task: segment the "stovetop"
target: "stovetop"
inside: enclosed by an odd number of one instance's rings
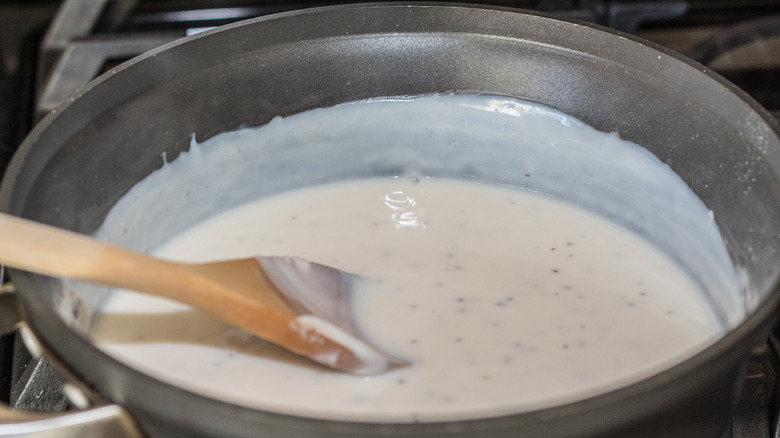
[[[5,0],[0,5],[0,176],[21,141],[36,122],[68,97],[70,93],[101,73],[140,53],[202,29],[277,12],[336,3],[332,1],[307,0],[78,0]],[[780,119],[780,0],[630,0],[479,0],[470,2],[543,11],[599,24],[642,37],[690,57],[713,69],[743,89]],[[767,343],[756,347],[746,370],[743,394],[733,418],[733,425],[722,438],[779,438],[780,393],[776,387],[776,360],[779,343],[772,337]],[[39,411],[66,409],[68,402],[59,389],[62,380],[48,361],[32,360],[16,336],[0,336],[0,401],[22,409]]]

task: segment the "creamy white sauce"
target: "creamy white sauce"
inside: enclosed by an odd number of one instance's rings
[[[141,296],[122,294],[112,299],[103,318],[95,336],[108,351],[160,378],[177,382],[194,391],[267,409],[330,418],[408,421],[504,414],[575,399],[634,379],[710,340],[720,331],[712,312],[695,285],[665,257],[629,232],[583,210],[525,192],[454,181],[423,180],[416,183],[401,179],[351,182],[292,193],[254,203],[210,220],[180,235],[157,252],[164,257],[194,261],[248,257],[261,252],[271,255],[294,254],[364,276],[370,284],[358,292],[354,309],[365,335],[389,351],[413,361],[414,366],[370,378],[335,373],[295,361],[295,365],[267,358],[262,344],[193,312]],[[192,331],[190,324],[211,327]]]
[[[415,365],[367,379],[324,369],[178,304],[127,292],[117,292],[105,305],[93,336],[105,351],[157,378],[214,398],[276,412],[330,419],[389,422],[426,421],[489,417],[531,410],[575,400],[614,389],[659,371],[708,345],[740,316],[738,290],[725,250],[708,211],[673,173],[642,149],[545,108],[510,98],[450,96],[345,105],[278,120],[265,127],[216,136],[139,184],[112,212],[100,233],[103,238],[180,260],[201,261],[263,255],[294,255],[365,276],[368,280],[353,306],[364,334],[396,355],[412,360]],[[297,148],[325,163],[298,174],[288,172]],[[459,129],[463,111],[470,125],[443,156],[440,130]],[[526,191],[442,177],[455,176],[520,186]],[[398,177],[354,179],[389,168],[397,169]],[[274,169],[262,167],[265,159],[288,171],[284,179],[273,179]],[[247,186],[261,169],[273,175],[247,192]],[[168,241],[152,232],[158,229],[175,235]],[[391,137],[384,128],[405,121]],[[365,113],[384,124],[360,122]],[[312,145],[296,146],[302,132]]]

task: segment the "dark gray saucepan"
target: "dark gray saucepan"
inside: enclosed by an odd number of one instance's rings
[[[219,402],[166,385],[126,367],[95,349],[79,326],[91,315],[83,303],[64,292],[60,281],[13,271],[13,279],[30,323],[52,354],[109,400],[125,407],[150,436],[366,437],[371,435],[489,437],[719,437],[729,420],[747,353],[764,339],[774,320],[780,294],[775,288],[780,270],[780,145],[778,125],[755,102],[711,72],[676,55],[626,36],[580,23],[564,22],[542,15],[480,7],[384,4],[333,7],[285,14],[244,22],[170,44],[133,60],[96,80],[76,99],[60,107],[37,126],[21,146],[2,183],[0,210],[85,233],[94,232],[110,208],[130,187],[161,165],[161,153],[172,159],[188,147],[191,133],[201,140],[243,125],[262,125],[275,116],[372,97],[454,92],[476,92],[515,96],[547,104],[572,115],[603,131],[615,132],[650,149],[680,175],[715,214],[735,263],[742,266],[752,285],[753,310],[743,322],[710,348],[672,369],[628,387],[581,402],[508,417],[450,423],[379,425],[313,420],[267,413]]]

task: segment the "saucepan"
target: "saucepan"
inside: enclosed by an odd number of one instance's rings
[[[626,387],[573,403],[497,418],[415,424],[378,424],[312,419],[266,412],[211,399],[159,381],[110,358],[90,342],[87,330],[96,313],[92,297],[64,286],[60,280],[15,271],[11,272],[27,335],[105,406],[92,412],[97,419],[121,415],[129,429],[153,436],[365,437],[373,435],[487,437],[719,437],[725,428],[738,395],[747,354],[764,340],[775,321],[780,295],[776,287],[780,271],[780,129],[770,115],[745,94],[709,70],[667,50],[614,31],[540,14],[482,6],[387,3],[326,7],[276,15],[234,24],[168,44],[110,70],[45,118],[21,145],[2,182],[0,209],[13,214],[87,234],[95,232],[113,205],[136,183],[189,148],[191,135],[201,141],[225,131],[268,123],[274,117],[375,97],[460,93],[478,93],[513,96],[548,105],[599,129],[643,145],[673,169],[711,210],[744,286],[739,299],[747,311],[721,339],[678,365]]]

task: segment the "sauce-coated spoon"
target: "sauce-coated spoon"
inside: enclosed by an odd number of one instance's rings
[[[259,257],[197,264],[179,263],[160,259],[101,242],[87,236],[0,213],[0,262],[10,267],[51,276],[73,278],[168,298],[191,306],[296,353],[330,367],[362,375],[376,374],[404,365],[403,361],[392,358],[361,338],[349,308],[350,295],[358,278],[337,269],[291,257]]]

